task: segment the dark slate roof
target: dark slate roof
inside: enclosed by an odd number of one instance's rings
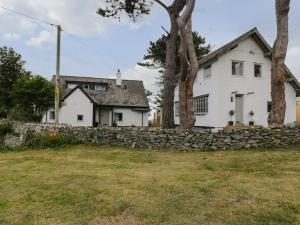
[[[132,80],[122,80],[121,86],[116,86],[116,79],[102,78],[90,77],[68,76],[60,76],[60,85],[65,99],[76,89],[67,89],[67,83],[98,83],[107,84],[107,91],[88,90],[84,90],[78,86],[75,88],[80,88],[90,99],[90,100],[99,105],[108,106],[115,106],[130,107],[145,108],[149,109],[149,105],[145,92],[144,86],[142,81]],[[52,81],[55,81],[55,77],[54,75]]]
[[[217,61],[219,57],[230,51],[238,46],[238,44],[247,39],[250,37],[260,46],[264,53],[266,57],[272,58],[272,48],[260,33],[256,27],[255,27],[232,41],[224,45],[218,49],[203,57],[199,60],[199,68],[202,68],[210,64],[215,61]],[[287,75],[287,80],[294,88],[296,90],[297,96],[300,96],[300,84],[296,78],[288,68],[285,64],[285,67]]]

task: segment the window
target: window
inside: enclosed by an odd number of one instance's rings
[[[179,116],[180,115],[179,106],[179,102],[175,102],[175,116]]]
[[[121,113],[114,113],[114,119],[116,122],[120,121],[118,122],[123,121],[123,114]]]
[[[255,64],[254,67],[254,77],[259,78],[263,77],[262,76],[262,66],[259,64]]]
[[[89,85],[88,84],[84,84],[83,87],[84,89],[88,90],[89,89]]]
[[[243,62],[233,61],[232,64],[232,75],[239,76],[243,76],[243,64],[244,64]]]
[[[212,67],[213,66],[209,65],[205,67],[204,70],[204,78],[207,78],[211,76],[212,74]]]
[[[50,120],[54,120],[55,118],[55,112],[54,111],[50,111]]]
[[[267,112],[270,113],[272,109],[272,102],[267,102]]]
[[[77,121],[83,121],[83,115],[77,115]]]
[[[107,90],[106,89],[105,85],[95,85],[95,90],[103,91]]]
[[[89,86],[89,90],[95,90],[95,85],[91,84]]]
[[[193,100],[193,108],[195,113],[202,114],[207,114],[208,112],[208,95],[203,96],[195,97]]]

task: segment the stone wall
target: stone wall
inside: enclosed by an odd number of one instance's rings
[[[52,134],[59,134],[63,137],[67,137],[82,143],[92,144],[125,146],[131,148],[163,149],[196,150],[236,149],[256,147],[265,147],[282,146],[300,144],[300,128],[296,127],[286,127],[260,128],[236,129],[226,129],[215,132],[209,131],[197,131],[173,129],[174,130],[160,130],[148,128],[116,128],[104,127],[100,128],[82,127],[74,127],[63,125],[56,126],[52,124],[34,124],[14,123],[14,132],[20,137],[19,140],[24,143],[29,134],[36,135],[43,134],[47,135]]]

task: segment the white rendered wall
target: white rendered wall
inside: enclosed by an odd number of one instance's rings
[[[114,106],[113,111],[113,113],[122,113],[123,115],[123,121],[116,121],[117,125],[120,126],[148,126],[148,112],[140,111],[133,111],[132,109],[128,108],[115,108]]]
[[[235,101],[231,103],[231,97],[235,97],[235,93],[243,95],[243,123],[247,125],[250,120],[249,112],[253,110],[255,114],[253,119],[257,125],[268,126],[267,119],[268,119],[267,102],[271,100],[271,60],[265,57],[263,52],[253,39],[249,38],[239,44],[236,48],[220,57],[217,61],[212,64],[212,76],[204,80],[203,68],[199,70],[197,78],[194,85],[194,96],[209,94],[208,103],[209,107],[208,114],[204,115],[196,115],[196,121],[195,126],[201,126],[222,127],[226,126],[231,118],[229,115],[229,110],[235,110]],[[287,107],[285,119],[285,123],[290,123],[296,121],[296,94],[294,88],[288,83],[286,83],[286,99]],[[244,75],[240,77],[232,75],[232,61],[236,61],[235,60],[244,62]],[[262,64],[262,78],[254,78],[254,63]],[[178,85],[175,91],[175,101],[178,101]],[[175,116],[175,123],[179,125],[179,116]],[[250,51],[254,52],[251,55]]]
[[[93,104],[87,97],[80,89],[76,89],[63,103],[63,105],[60,110],[60,112],[59,123],[63,123],[75,126],[93,126]],[[77,121],[77,115],[83,115],[83,121]]]

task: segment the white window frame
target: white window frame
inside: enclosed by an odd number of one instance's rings
[[[180,114],[179,101],[176,101],[174,105],[175,105],[175,111],[174,109],[175,113],[175,116],[179,116]]]
[[[239,77],[243,77],[244,75],[244,61],[232,60],[231,64],[232,76]],[[234,74],[233,64],[235,63],[238,63],[242,65],[242,70],[238,72],[241,72],[241,74]]]
[[[253,67],[254,71],[254,78],[256,78],[261,79],[262,77],[263,67],[262,69],[262,64],[258,63],[254,63],[254,69]],[[260,66],[260,76],[256,76],[255,72],[255,68],[256,66]]]
[[[210,77],[211,77],[212,73],[212,65],[211,64],[206,66],[205,66],[203,70],[204,70],[203,74],[204,72],[204,79],[206,79]]]
[[[193,99],[193,107],[194,113],[200,115],[204,115],[208,114],[209,107],[208,103],[209,105],[209,95],[203,95],[195,97]]]

